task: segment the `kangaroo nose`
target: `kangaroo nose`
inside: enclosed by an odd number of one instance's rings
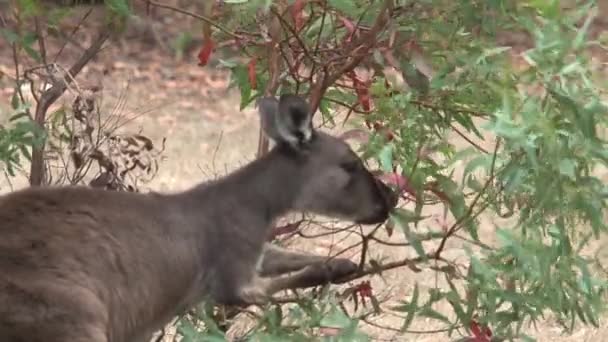
[[[397,204],[399,197],[399,195],[397,191],[395,191],[391,188],[379,180],[376,180],[377,185],[386,205],[389,209],[389,210],[394,208]]]

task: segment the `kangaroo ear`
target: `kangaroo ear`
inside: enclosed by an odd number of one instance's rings
[[[285,143],[295,148],[299,148],[310,141],[313,133],[312,122],[312,115],[309,104],[302,98],[296,95],[288,94],[281,95],[278,101],[272,97],[264,97],[258,101],[258,105],[261,118],[261,126],[267,136],[278,144]]]

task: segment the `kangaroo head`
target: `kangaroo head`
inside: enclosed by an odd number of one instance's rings
[[[294,95],[283,95],[277,100],[270,97],[262,98],[258,103],[262,128],[268,137],[275,142],[274,152],[297,166],[292,176],[298,183],[298,193],[294,201],[294,209],[348,220],[364,224],[380,223],[386,220],[391,209],[396,205],[398,197],[390,188],[375,178],[365,166],[362,161],[343,140],[320,131],[315,130],[312,125],[312,114],[308,103],[301,97]]]

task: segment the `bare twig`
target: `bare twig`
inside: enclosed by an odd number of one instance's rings
[[[311,55],[307,48],[305,44],[302,40],[299,35],[291,25],[283,18],[282,14],[272,7],[270,9],[282,25],[284,27],[289,31],[296,40],[302,49],[305,56],[309,58],[312,62],[314,64],[318,64],[319,62],[315,59],[313,55]]]
[[[80,48],[81,46],[74,40],[74,36],[77,31],[91,14],[94,8],[90,8],[83,16],[72,30],[68,38],[67,34],[64,38],[64,42],[59,50],[55,56],[53,62],[56,63],[58,59],[64,50],[67,45],[68,42],[71,42],[76,46]],[[62,33],[60,30],[59,32],[60,36]]]
[[[156,7],[167,9],[186,15],[193,17],[202,21],[214,27],[220,31],[234,38],[239,39],[243,37],[225,28],[206,16],[191,12],[187,10],[177,7],[150,0],[142,0],[149,5],[152,5]]]
[[[40,23],[40,19],[37,15],[34,20],[35,28],[39,47],[41,59],[43,64],[46,68],[48,73],[48,69],[49,67],[47,61],[47,56],[45,44],[45,41]]]
[[[13,59],[15,72],[15,81],[17,86],[16,89],[18,95],[21,102],[21,103],[25,103],[25,99],[21,89],[20,73],[19,68],[19,57],[17,47],[17,42],[13,42],[11,45]],[[4,17],[0,14],[0,18],[3,27],[8,29],[8,26],[6,22]]]

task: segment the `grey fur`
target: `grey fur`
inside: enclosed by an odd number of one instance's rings
[[[244,305],[265,303],[275,293],[284,289],[314,286],[334,281],[355,271],[357,266],[348,259],[333,259],[288,251],[265,243],[274,220],[290,211],[308,211],[363,223],[379,223],[384,221],[397,201],[395,194],[373,177],[360,160],[344,142],[323,132],[311,130],[308,139],[304,132],[309,118],[294,118],[295,112],[311,114],[309,109],[300,107],[305,101],[291,98],[291,102],[273,107],[266,113],[271,116],[282,115],[285,120],[270,120],[265,127],[266,132],[282,132],[274,136],[276,145],[269,153],[221,179],[200,184],[187,191],[174,194],[144,194],[98,190],[86,187],[29,188],[0,197],[0,342],[143,342],[178,314],[205,299],[225,304]]]

